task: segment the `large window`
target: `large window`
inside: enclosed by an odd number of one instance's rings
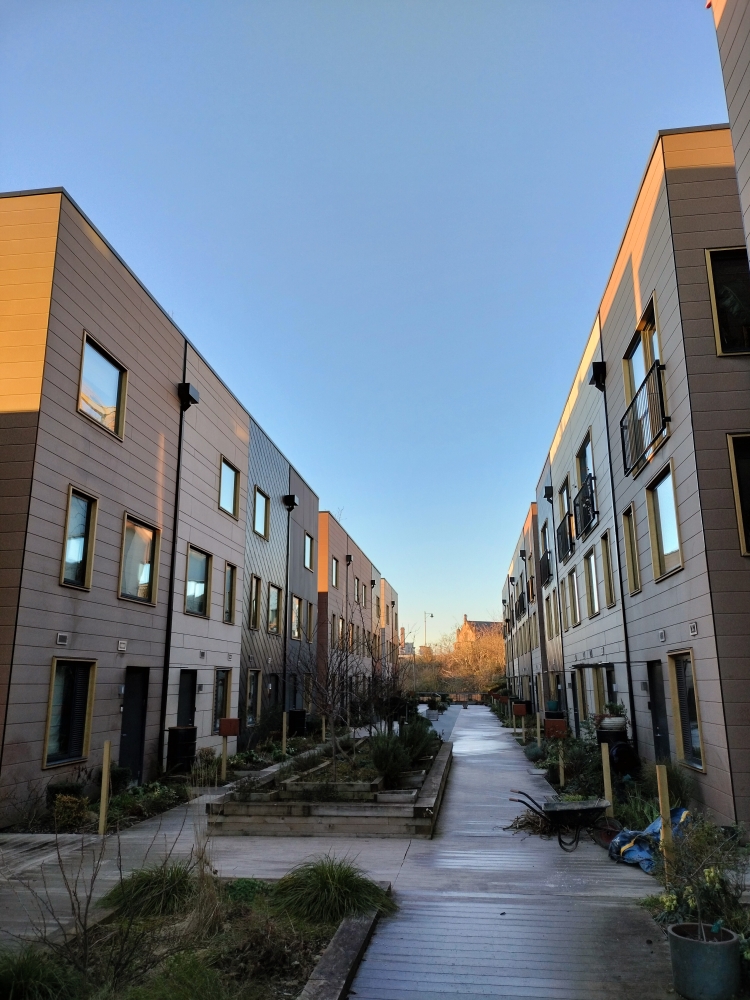
[[[220,481],[219,504],[220,508],[234,517],[238,517],[239,511],[239,487],[240,475],[237,469],[229,463],[226,459],[222,458],[220,472]]]
[[[706,251],[706,259],[717,349],[719,354],[750,353],[750,272],[746,248],[744,247]]]
[[[552,607],[554,619],[554,635],[559,637],[560,631],[560,620],[557,588],[553,588],[552,597]]]
[[[652,299],[645,311],[624,359],[625,388],[626,402],[630,403],[645,380],[647,374],[651,367],[659,358],[658,336],[656,327],[654,303]]]
[[[280,630],[281,612],[281,588],[269,583],[268,617],[267,620],[267,632],[274,634],[279,634]]]
[[[332,557],[332,566],[331,577],[332,585],[335,589],[339,587],[339,562],[336,557]]]
[[[121,366],[106,352],[92,341],[87,334],[84,343],[78,409],[100,425],[119,437],[123,436],[127,375],[125,369]]]
[[[205,552],[189,546],[188,553],[188,559],[185,610],[188,614],[206,617],[210,615],[210,590],[211,556]]]
[[[258,630],[260,626],[261,583],[260,577],[252,575],[250,585],[249,627],[254,630]]]
[[[567,631],[570,626],[569,599],[569,589],[564,578],[561,581],[561,586],[560,593],[562,608],[562,620],[563,630]]]
[[[366,587],[365,583],[363,581],[361,588],[360,596],[362,607],[364,608],[367,606]]]
[[[156,569],[158,562],[159,531],[126,515],[125,519],[121,562],[120,597],[147,603],[155,603],[156,595]]]
[[[307,641],[312,643],[314,635],[314,621],[315,605],[311,602],[307,602],[306,628],[305,633]]]
[[[312,536],[305,532],[304,549],[304,567],[312,571],[314,568],[314,540]]]
[[[678,757],[685,762],[697,767],[703,767],[703,755],[701,742],[700,717],[692,658],[689,653],[670,656],[670,661],[673,701],[676,695],[676,712],[678,725],[675,732]]]
[[[601,538],[602,568],[604,580],[605,600],[608,607],[612,607],[616,602],[615,598],[614,581],[609,535],[607,531]]]
[[[231,670],[227,669],[218,669],[215,671],[214,694],[213,717],[213,734],[219,733],[219,723],[220,719],[229,717],[230,707],[231,677]]]
[[[623,532],[624,536],[629,593],[634,594],[641,590],[640,570],[634,506],[630,505],[623,514]]]
[[[574,569],[568,576],[569,599],[570,607],[570,621],[572,626],[577,626],[580,622],[580,610],[577,577],[576,571]]]
[[[740,544],[740,549],[743,555],[750,555],[750,435],[729,435],[729,449]]]
[[[585,579],[588,617],[591,618],[598,614],[600,609],[599,605],[598,584],[595,553],[593,549],[585,555],[584,560]]]
[[[95,670],[95,663],[72,660],[55,660],[53,663],[48,708],[48,714],[44,760],[44,767],[85,758],[88,754],[88,748]]]
[[[355,576],[354,581],[354,599],[355,603],[359,603],[360,593],[360,583],[359,578]]]
[[[91,585],[93,562],[94,542],[96,530],[97,501],[70,487],[65,531],[65,539],[60,582],[66,585],[89,589]]]
[[[303,603],[301,598],[293,595],[292,600],[291,637],[293,639],[300,640],[302,637],[302,630],[303,626],[302,617],[302,609]]]
[[[233,624],[235,620],[236,584],[237,568],[227,562],[225,566],[224,589],[224,600],[223,619],[225,623]]]
[[[577,454],[578,478],[579,487],[583,486],[588,475],[594,475],[593,457],[590,434],[587,434]]]
[[[650,531],[655,580],[682,566],[675,494],[671,469],[669,466],[661,475],[657,481],[649,486],[647,490]]]
[[[254,515],[253,526],[255,532],[265,538],[269,537],[269,497],[256,487],[254,497]]]

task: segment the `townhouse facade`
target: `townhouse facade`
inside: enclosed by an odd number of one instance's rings
[[[105,740],[111,740],[113,759],[129,769],[135,783],[153,779],[167,766],[171,734],[193,731],[193,748],[220,748],[219,719],[240,719],[240,737],[230,739],[230,751],[248,744],[263,712],[314,706],[304,680],[317,653],[319,541],[317,495],[63,189],[0,195],[0,560],[0,793],[5,807],[53,781],[92,780],[100,768]],[[380,635],[380,574],[356,563],[367,633]]]
[[[750,340],[750,273],[730,131],[725,125],[659,133],[537,488],[540,588],[543,596],[542,637],[548,664],[548,690],[561,704],[572,729],[617,701],[625,707],[634,744],[644,759],[674,758],[694,773],[698,799],[726,823],[750,817],[749,752],[745,748],[750,617],[746,611],[750,571],[745,530],[750,492],[744,456],[750,440]],[[506,614],[509,642],[513,641],[514,620]]]

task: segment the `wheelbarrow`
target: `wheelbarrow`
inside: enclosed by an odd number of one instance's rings
[[[553,834],[557,835],[559,845],[565,852],[572,852],[578,846],[581,830],[585,828],[591,830],[612,803],[603,798],[589,799],[578,801],[562,801],[557,798],[546,801],[541,805],[528,794],[519,790],[511,790],[518,798],[511,797],[510,801],[517,802],[526,806],[548,823]]]

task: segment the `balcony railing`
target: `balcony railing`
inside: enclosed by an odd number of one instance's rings
[[[557,543],[558,557],[561,562],[565,562],[574,551],[574,541],[571,530],[571,525],[572,517],[568,512],[564,517],[556,532],[557,538]]]
[[[553,577],[551,552],[547,550],[542,555],[540,561],[540,573],[542,586],[547,586],[551,581]]]
[[[519,620],[526,614],[526,599],[524,594],[520,594],[517,600],[515,605],[516,615],[516,619]]]
[[[665,413],[663,385],[661,373],[664,369],[657,359],[653,364],[620,422],[625,476],[628,475],[650,456],[657,445],[666,435],[669,418]]]
[[[576,531],[577,537],[582,537],[595,525],[598,515],[596,508],[595,478],[589,473],[573,502]]]

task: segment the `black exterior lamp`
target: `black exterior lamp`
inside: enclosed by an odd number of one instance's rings
[[[290,513],[299,506],[299,499],[297,495],[289,494],[282,496],[282,501],[288,513]]]
[[[347,554],[346,557],[346,563],[347,565],[351,565],[353,561],[353,557],[351,554]]]
[[[606,362],[602,361],[593,361],[590,371],[589,384],[594,386],[600,391],[604,392],[605,388],[606,374]]]
[[[509,579],[510,584],[515,587],[516,581],[515,577],[511,576],[510,575]]]
[[[521,549],[519,552],[519,556],[525,563],[527,558],[527,554],[525,549]]]
[[[375,579],[371,579],[371,589],[374,589],[376,585],[376,581]]]
[[[178,383],[177,390],[177,394],[181,404],[181,409],[185,412],[191,405],[198,404],[200,400],[200,394],[196,387],[190,383],[186,382]]]
[[[553,487],[550,485],[544,487],[544,499],[548,501],[551,504],[553,501],[553,493],[554,495]]]

